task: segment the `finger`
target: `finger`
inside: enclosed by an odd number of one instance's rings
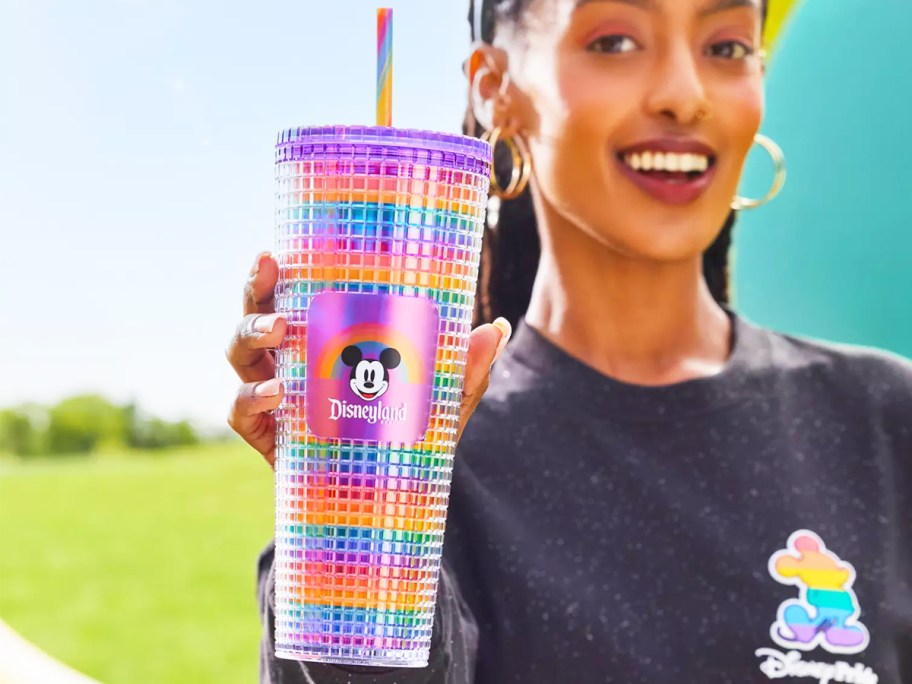
[[[274,314],[249,314],[243,318],[226,350],[226,356],[240,378],[243,382],[264,381],[275,376],[275,361],[269,350],[280,346],[287,331],[287,322],[282,315]]]
[[[244,314],[263,313],[273,313],[275,309],[274,293],[279,273],[278,264],[269,252],[263,252],[258,255],[244,289]]]
[[[512,332],[511,324],[504,318],[498,318],[494,323],[480,326],[470,334],[466,365],[466,371],[457,436],[458,441],[468,421],[488,387],[491,367],[508,342]]]
[[[264,457],[272,467],[275,461],[275,438],[276,426],[275,419],[271,412],[280,406],[284,393],[281,382],[274,378],[263,382],[247,383],[241,386],[228,417],[228,425]]]

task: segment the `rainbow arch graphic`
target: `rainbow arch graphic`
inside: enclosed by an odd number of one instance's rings
[[[361,323],[344,328],[326,342],[321,349],[312,367],[316,370],[316,379],[334,379],[345,377],[349,372],[349,367],[342,362],[341,355],[344,348],[350,345],[358,345],[366,355],[377,354],[384,348],[389,347],[395,348],[400,354],[401,362],[397,372],[405,374],[406,381],[410,384],[421,384],[429,381],[427,368],[434,360],[423,361],[415,343],[408,337],[385,325],[377,323]]]

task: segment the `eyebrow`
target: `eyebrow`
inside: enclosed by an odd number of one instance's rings
[[[699,16],[703,17],[731,9],[740,7],[753,8],[759,11],[760,8],[756,0],[713,0],[708,6],[699,12]]]
[[[653,11],[657,9],[657,6],[655,0],[578,0],[577,7],[578,7],[595,2],[612,2],[629,5],[641,8],[649,11]]]
[[[699,16],[703,17],[731,9],[741,7],[754,8],[759,10],[759,6],[756,0],[714,0],[710,4],[699,12]],[[655,11],[659,8],[654,0],[577,0],[577,7],[596,2],[612,2],[634,6],[649,11]]]

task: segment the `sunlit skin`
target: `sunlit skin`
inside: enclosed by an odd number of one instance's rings
[[[608,376],[639,385],[664,385],[719,373],[730,353],[731,327],[728,317],[712,298],[701,276],[701,254],[721,229],[736,191],[741,168],[763,115],[762,64],[759,56],[761,16],[755,0],[530,0],[522,27],[501,26],[493,46],[478,44],[467,63],[475,115],[486,127],[503,126],[505,135],[520,134],[529,142],[534,164],[533,190],[543,251],[527,321],[561,348]],[[275,421],[271,413],[282,401],[283,387],[275,377],[275,361],[268,351],[282,343],[288,324],[273,311],[278,265],[270,254],[258,256],[244,290],[244,314],[226,353],[242,382],[227,422],[271,464],[274,460]],[[704,193],[689,203],[672,205],[642,191],[616,156],[630,146],[660,138],[701,142],[712,148],[716,168]],[[476,328],[470,338],[459,430],[461,434],[488,385],[491,364],[509,339],[509,323],[503,320]]]
[[[704,0],[531,0],[521,25],[513,29],[509,22],[500,22],[493,47],[479,44],[469,62],[474,111],[483,125],[522,135],[528,143],[534,163],[533,195],[544,249],[527,321],[564,349],[604,373],[634,384],[667,384],[718,373],[730,353],[730,321],[711,297],[701,277],[701,255],[719,233],[735,196],[742,167],[763,116],[763,66],[761,52],[761,13],[758,1]],[[710,183],[698,198],[681,206],[662,202],[632,183],[617,154],[639,143],[657,139],[696,141],[712,147],[715,168]]]

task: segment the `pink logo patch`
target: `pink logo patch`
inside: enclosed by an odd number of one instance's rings
[[[424,439],[429,422],[439,318],[436,304],[428,298],[331,292],[315,296],[307,313],[306,417],[309,430],[320,438],[388,442],[414,443]]]

